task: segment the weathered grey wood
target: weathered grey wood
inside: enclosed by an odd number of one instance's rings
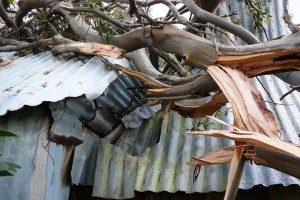
[[[38,143],[35,154],[33,162],[33,169],[31,181],[30,186],[30,192],[29,199],[32,200],[41,200],[45,198],[46,189],[47,167],[47,162],[49,154],[45,148],[47,145],[48,141],[47,137],[47,133],[50,129],[50,118],[47,116],[45,116],[41,125],[40,134],[38,138]]]

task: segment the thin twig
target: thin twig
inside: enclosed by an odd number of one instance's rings
[[[131,16],[134,14],[135,14],[137,18],[139,23],[140,23],[142,22],[140,13],[139,12],[137,5],[135,1],[136,0],[129,0],[129,5],[130,9],[129,7],[129,12]]]
[[[260,19],[259,19],[261,15],[260,10],[253,4],[252,0],[246,0],[247,4],[256,11],[256,20],[258,24],[259,22],[259,26],[262,28],[267,40],[269,41],[269,40],[266,30],[262,24],[261,23]]]
[[[284,94],[280,99],[281,100],[282,100],[287,96],[293,92],[299,90],[300,89],[300,85],[296,86],[288,86],[292,89],[291,90]]]
[[[26,26],[31,23],[34,19],[32,19],[22,25],[16,30],[12,32],[5,36],[6,38],[10,38],[9,37],[18,33]]]

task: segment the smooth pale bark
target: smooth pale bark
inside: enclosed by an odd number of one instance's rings
[[[131,59],[134,65],[137,69],[138,71],[155,78],[160,81],[165,83],[169,85],[181,85],[192,81],[201,75],[197,75],[188,77],[180,77],[164,75],[156,69],[153,66],[147,54],[145,48],[127,53],[126,56],[127,58]]]
[[[218,85],[214,82],[212,78],[208,73],[204,73],[203,75],[192,81],[188,83],[182,85],[176,86],[170,88],[154,89],[148,89],[146,94],[150,97],[163,97],[176,96],[180,96],[194,94],[205,95],[206,97],[208,93],[215,90],[219,89]]]
[[[104,43],[103,39],[99,36],[99,32],[95,30],[89,25],[88,25],[82,17],[81,15],[74,16],[70,15],[71,12],[66,10],[59,6],[69,7],[73,7],[73,4],[69,2],[64,2],[62,1],[57,4],[54,9],[55,10],[61,13],[65,16],[69,23],[71,27],[75,34],[85,41],[90,42]]]
[[[227,21],[227,20],[215,15],[200,8],[191,0],[183,0],[183,2],[191,13],[192,13],[200,19],[204,21],[206,21],[220,27],[229,32],[239,37],[246,42],[246,43],[251,44],[259,43],[260,41],[249,31],[245,29],[241,26]]]
[[[69,43],[71,44],[59,45],[52,48],[52,53],[58,54],[65,53],[73,52],[78,53],[82,53],[88,55],[104,55],[116,58],[121,58],[125,56],[125,51],[121,49],[111,45],[107,45],[95,43]]]
[[[275,40],[263,43],[249,45],[241,46],[231,46],[219,45],[219,50],[222,54],[231,55],[249,55],[255,53],[259,53],[272,51],[277,50],[294,50],[299,51],[300,47],[300,31],[299,33],[291,34],[284,38],[279,40]]]
[[[217,64],[228,66],[232,68],[238,68],[250,76],[282,70],[298,70],[300,63],[299,55],[300,49],[300,33],[297,33],[280,40],[257,44],[244,46],[228,46],[220,44],[217,44],[219,50],[216,49],[215,44],[203,38],[179,29],[172,25],[165,25],[160,27],[148,27],[137,29],[122,35],[116,36],[111,39],[111,43],[127,51],[131,51],[148,46],[153,46],[166,52],[173,53],[182,56],[186,63],[192,66],[197,67],[206,68],[206,65]],[[250,72],[255,68],[259,67],[256,71]],[[136,41],[134,43],[130,41]]]
[[[134,65],[138,70],[139,71],[143,73],[154,77],[159,77],[157,76],[164,75],[158,71],[153,67],[151,62],[149,59],[145,49],[143,49],[145,48],[141,49],[127,53],[129,58],[131,59]]]
[[[111,39],[110,43],[126,50],[127,51],[133,51],[144,47],[151,46],[157,48],[166,52],[172,53],[185,57],[186,63],[193,66],[204,67],[204,65],[211,64],[215,62],[217,58],[217,52],[213,46],[213,43],[203,38],[197,36],[188,32],[179,29],[175,26],[171,25],[163,25],[165,26],[156,27],[152,28],[152,27],[139,28],[124,34],[116,36]]]

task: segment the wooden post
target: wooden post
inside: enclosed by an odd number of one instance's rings
[[[224,200],[234,200],[236,197],[243,171],[245,162],[245,158],[243,156],[244,147],[239,149],[235,149],[231,163],[227,186],[225,195]]]

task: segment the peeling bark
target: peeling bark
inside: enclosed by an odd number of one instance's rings
[[[224,147],[214,151],[208,153],[203,156],[199,157],[192,157],[192,160],[187,163],[189,164],[195,164],[203,166],[211,165],[220,164],[231,162],[231,161],[233,157],[234,151],[237,147],[235,146],[232,146],[228,147]]]
[[[185,117],[197,118],[206,117],[204,116],[212,115],[228,102],[228,101],[223,93],[222,92],[212,96],[205,97],[203,98],[193,99],[189,99],[178,101],[177,100],[174,104],[173,110],[177,111],[179,114]]]
[[[208,71],[214,79],[218,84],[232,106],[235,119],[236,126],[241,129],[259,132],[273,138],[279,138],[278,132],[279,128],[277,126],[275,118],[271,111],[268,110],[260,92],[256,89],[249,78],[244,74],[238,70],[234,69],[227,68],[219,66],[209,66]]]
[[[69,43],[71,44],[59,45],[52,48],[52,53],[59,54],[63,53],[67,53],[71,52],[80,53],[88,55],[104,55],[116,58],[121,58],[125,56],[125,51],[114,46],[110,45],[106,45],[95,43]]]

